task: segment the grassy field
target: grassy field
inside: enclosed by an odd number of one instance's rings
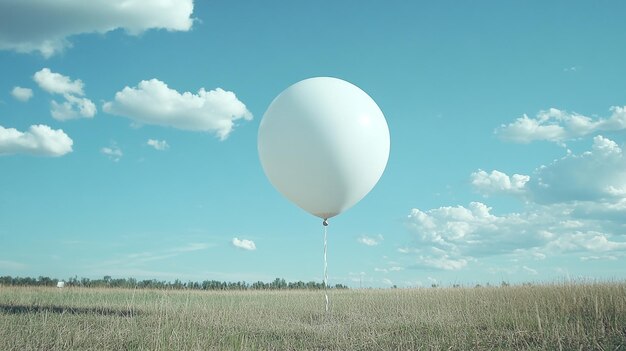
[[[538,286],[464,288],[441,288],[331,291],[331,313],[324,313],[323,291],[262,291],[220,292],[101,289],[0,287],[0,350],[203,350],[212,349],[367,350],[465,349],[626,350],[626,283],[605,283],[601,284],[561,284]]]

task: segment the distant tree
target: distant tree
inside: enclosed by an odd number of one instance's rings
[[[183,283],[178,279],[172,282],[160,281],[154,279],[138,281],[136,278],[114,278],[106,274],[102,279],[91,279],[84,277],[78,278],[77,276],[71,277],[65,281],[65,286],[98,287],[127,288],[134,289],[134,288],[157,289],[183,289],[206,290],[266,290],[301,289],[318,290],[324,288],[324,283],[312,281],[306,283],[302,281],[292,282],[288,282],[283,278],[277,278],[273,281],[269,283],[259,281],[249,284],[244,281],[231,282],[212,280],[205,280],[201,282],[190,281]],[[0,276],[0,285],[15,286],[55,286],[59,280],[55,278],[40,276],[36,279],[29,277],[22,277]],[[341,289],[348,289],[347,285],[337,284],[328,288]]]

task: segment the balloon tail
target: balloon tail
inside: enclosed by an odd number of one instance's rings
[[[324,284],[325,306],[325,310],[328,314],[329,308],[329,299],[327,291],[328,281],[328,274],[327,253],[327,229],[328,223],[326,219],[324,219],[324,255],[323,253],[324,259],[324,281],[323,286]]]

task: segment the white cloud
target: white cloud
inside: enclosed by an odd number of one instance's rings
[[[592,150],[579,155],[569,154],[555,161],[548,165],[539,167],[531,180],[527,185],[529,193],[535,201],[542,203],[556,203],[576,201],[599,201],[617,204],[621,200],[626,198],[626,159],[621,149],[614,141],[599,135],[593,138]]]
[[[203,131],[215,133],[222,140],[226,139],[233,129],[236,121],[240,119],[251,120],[252,115],[234,93],[220,88],[208,91],[201,87],[197,94],[189,92],[180,93],[170,88],[163,82],[156,79],[141,81],[136,88],[127,87],[115,94],[114,101],[107,102],[102,106],[105,112],[130,118],[135,122],[173,127],[178,129],[196,131]]]
[[[552,247],[564,251],[568,251],[592,253],[605,252],[622,251],[626,251],[626,242],[611,241],[608,234],[594,231],[580,232],[575,230],[575,232],[563,234],[549,244]]]
[[[413,246],[397,249],[411,259],[415,265],[443,269],[461,269],[478,258],[494,255],[510,255],[516,259],[542,260],[555,255],[574,255],[583,260],[590,260],[596,257],[617,257],[626,256],[626,237],[623,232],[626,225],[626,159],[620,146],[612,140],[599,135],[594,137],[590,150],[578,155],[570,153],[548,165],[537,168],[532,178],[517,183],[504,173],[479,171],[472,174],[473,184],[486,193],[502,192],[514,194],[524,191],[524,207],[522,212],[495,215],[487,205],[474,201],[467,207],[460,206],[452,207],[446,206],[425,211],[412,208],[407,223],[414,237]],[[519,271],[532,272],[520,266]]]
[[[583,261],[589,261],[604,260],[608,260],[613,261],[617,260],[617,257],[612,255],[608,255],[600,256],[596,255],[592,255],[590,256],[584,256],[580,257],[580,260]]]
[[[61,121],[80,118],[93,118],[97,111],[95,104],[90,100],[86,98],[81,98],[70,95],[65,95],[66,101],[62,103],[57,103],[54,99],[51,103],[51,114],[54,119]]]
[[[404,270],[404,267],[396,266],[392,266],[388,268],[383,268],[375,267],[374,270],[376,272],[387,273],[392,272],[396,272]]]
[[[401,252],[413,258],[415,265],[450,270],[462,269],[477,258],[498,255],[519,255],[525,252],[533,259],[544,259],[550,255],[567,253],[586,254],[597,252],[626,252],[626,243],[614,235],[598,232],[597,229],[608,228],[615,223],[609,222],[605,223],[594,219],[578,220],[583,223],[581,228],[574,229],[561,225],[560,220],[564,218],[570,220],[577,214],[569,207],[561,204],[545,206],[537,205],[528,205],[525,212],[517,214],[513,213],[500,216],[492,215],[483,203],[473,203],[468,207],[444,207],[424,212],[414,208],[408,218],[408,224],[414,236],[414,247]]]
[[[32,98],[33,97],[33,93],[32,89],[19,87],[20,86],[16,86],[11,90],[11,95],[16,99],[20,101],[25,102]]]
[[[160,140],[150,139],[147,142],[147,144],[155,149],[160,151],[165,150],[169,148],[169,144],[164,140]]]
[[[180,253],[198,251],[207,249],[213,246],[212,244],[208,243],[190,243],[182,247],[173,248],[171,251],[175,253]]]
[[[79,79],[72,81],[71,78],[58,73],[53,72],[48,68],[44,68],[34,74],[33,78],[40,88],[49,93],[54,94],[71,94],[80,96],[84,95],[84,83]]]
[[[239,239],[236,237],[232,239],[232,243],[235,247],[250,251],[252,251],[256,250],[256,246],[254,242],[250,240],[244,239]]]
[[[84,83],[79,79],[73,80],[69,77],[53,72],[49,68],[44,68],[34,74],[33,78],[40,88],[52,94],[62,94],[66,101],[60,103],[54,100],[51,101],[51,114],[54,119],[61,121],[80,118],[91,118],[95,116],[97,109],[94,103],[89,99],[82,97],[84,94]]]
[[[522,194],[525,190],[525,185],[530,179],[530,177],[526,175],[515,174],[510,177],[505,173],[495,170],[490,173],[488,173],[483,170],[479,170],[471,174],[471,183],[478,191],[485,195],[501,193],[518,194]]]
[[[121,149],[114,143],[109,147],[105,147],[101,148],[101,153],[105,155],[111,160],[115,162],[119,161],[123,155],[123,153]]]
[[[380,242],[384,240],[383,236],[379,234],[376,237],[362,236],[357,239],[358,242],[367,246],[375,246],[380,244]]]
[[[447,255],[443,255],[438,257],[426,256],[419,256],[417,260],[418,263],[427,266],[444,270],[457,270],[463,268],[467,266],[468,260],[464,258],[452,258]]]
[[[21,154],[27,154],[43,156],[62,156],[72,151],[73,140],[62,130],[54,130],[46,125],[32,125],[27,132],[21,132],[13,128],[5,128],[0,125],[0,155]]]
[[[92,0],[88,1],[78,0],[50,1],[32,0],[9,0],[0,2],[0,50],[12,50],[23,53],[39,51],[45,58],[61,52],[72,45],[68,39],[72,36],[83,33],[105,33],[121,28],[131,35],[137,35],[149,29],[165,29],[171,31],[188,31],[192,25],[193,0]]]
[[[593,133],[605,131],[617,131],[626,129],[626,106],[623,107],[615,106],[610,108],[611,116],[607,118],[594,118],[553,108],[545,111],[540,111],[535,118],[531,118],[524,114],[513,122],[509,124],[504,124],[495,130],[495,134],[502,140],[520,143],[528,143],[539,140],[544,140],[561,143],[567,140],[575,139],[586,136]]]

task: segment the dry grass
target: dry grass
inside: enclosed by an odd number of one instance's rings
[[[232,349],[349,350],[484,349],[493,350],[528,349],[553,350],[592,349],[607,350],[626,349],[626,283],[607,283],[603,284],[559,284],[543,286],[331,291],[332,313],[324,314],[323,295],[320,291],[263,291],[221,292],[96,289],[72,289],[0,287],[0,350],[183,350]]]

